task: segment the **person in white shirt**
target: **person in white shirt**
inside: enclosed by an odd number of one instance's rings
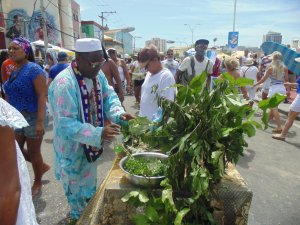
[[[240,72],[242,77],[252,79],[254,84],[255,83],[258,81],[258,74],[259,72],[257,67],[255,65],[254,67],[254,62],[252,58],[247,58],[245,62],[245,65],[241,67],[241,72]],[[246,90],[248,94],[250,101],[251,99],[250,105],[252,106],[254,102],[253,102],[255,98],[256,88],[254,88],[251,86],[246,86]]]
[[[213,63],[204,55],[206,55],[206,51],[208,47],[209,41],[205,39],[200,39],[195,42],[195,48],[196,54],[193,56],[189,56],[185,58],[179,67],[175,75],[176,83],[181,83],[185,85],[190,82],[193,78],[195,76],[199,75],[204,71],[206,71],[208,75],[207,84],[208,85],[210,85],[210,76],[213,72]],[[191,60],[194,60],[194,72],[193,74],[192,64]],[[183,77],[185,71],[187,71],[187,76],[189,77]]]
[[[173,75],[174,77],[179,66],[179,64],[175,59],[174,61],[174,57],[173,50],[172,49],[168,49],[167,52],[167,59],[163,60],[162,63],[164,67],[169,69]]]
[[[141,95],[140,109],[139,116],[146,116],[149,120],[153,120],[157,111],[159,110],[159,106],[157,100],[157,95],[164,98],[174,101],[176,91],[175,87],[167,88],[175,84],[175,80],[173,75],[168,69],[164,68],[161,62],[159,53],[154,45],[151,45],[141,50],[139,57],[140,68],[144,68],[148,71],[145,78],[144,82],[142,86]]]

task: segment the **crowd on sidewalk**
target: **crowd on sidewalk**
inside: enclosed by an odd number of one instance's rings
[[[278,108],[271,108],[269,120],[274,119],[277,126],[273,131],[273,138],[284,141],[289,130],[300,110],[300,79],[294,79],[295,75],[288,71],[282,61],[282,54],[276,51],[259,59],[256,54],[250,54],[246,52],[244,57],[238,58],[230,56],[219,59],[215,53],[215,57],[208,58],[206,54],[209,46],[209,41],[205,39],[200,39],[195,42],[195,55],[190,55],[184,58],[182,62],[175,60],[173,49],[168,49],[166,57],[160,53],[153,44],[144,48],[131,60],[120,58],[116,49],[110,48],[106,51],[98,39],[89,38],[77,39],[75,47],[75,60],[69,63],[67,53],[62,52],[58,54],[51,50],[47,51],[47,65],[42,67],[35,62],[32,48],[27,39],[20,37],[13,39],[8,48],[8,53],[1,58],[1,75],[0,128],[6,138],[1,139],[2,145],[7,146],[6,151],[1,153],[1,183],[5,182],[10,185],[0,185],[1,209],[10,209],[8,215],[1,210],[0,217],[9,224],[24,224],[23,221],[31,221],[27,224],[37,224],[32,199],[42,190],[42,177],[50,169],[50,165],[44,162],[41,152],[41,146],[48,121],[49,111],[53,119],[53,144],[55,159],[54,169],[56,178],[62,181],[65,194],[71,209],[71,217],[73,222],[78,219],[95,192],[97,179],[96,170],[98,159],[103,151],[103,143],[113,140],[116,135],[120,134],[120,127],[135,117],[126,112],[123,102],[127,94],[134,94],[140,117],[144,116],[153,121],[161,110],[157,102],[157,95],[174,102],[176,95],[175,83],[186,85],[195,77],[206,71],[207,76],[205,81],[208,88],[213,88],[214,79],[223,79],[222,72],[226,72],[235,79],[242,77],[253,80],[253,86],[240,87],[240,92],[252,108],[257,89],[261,87],[263,99],[271,98],[275,93],[287,94],[289,100],[293,99],[286,124],[282,127]],[[31,189],[26,165],[25,160],[32,163],[34,174],[34,180]],[[300,59],[296,58],[298,64]]]

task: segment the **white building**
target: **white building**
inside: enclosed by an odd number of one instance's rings
[[[167,46],[166,41],[165,39],[156,38],[152,38],[152,39],[145,42],[145,45],[148,46],[151,44],[155,45],[157,48],[159,52],[164,52],[165,54]]]
[[[270,41],[275,42],[281,44],[282,42],[282,37],[281,33],[269,31],[266,35],[263,35],[263,42],[268,41]]]

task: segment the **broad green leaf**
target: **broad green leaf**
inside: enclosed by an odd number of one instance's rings
[[[133,216],[133,220],[135,224],[136,225],[150,225],[150,221],[148,219],[146,215],[138,214]]]
[[[172,210],[175,211],[176,211],[176,209],[175,204],[173,200],[173,196],[172,192],[173,193],[172,189],[164,189],[162,192],[162,202],[166,204],[166,202],[167,200],[170,205]]]
[[[149,200],[147,193],[144,191],[139,191],[139,200],[144,203],[148,202]]]
[[[223,128],[222,131],[222,135],[223,137],[227,137],[230,133],[230,132],[234,130],[236,128]]]
[[[180,139],[180,144],[179,149],[183,149],[186,143],[186,141],[190,136],[192,134],[188,133],[190,134],[186,134],[185,136]]]
[[[248,136],[249,137],[251,137],[255,135],[256,131],[254,126],[249,122],[246,122],[242,124],[242,128],[244,131]]]
[[[177,213],[174,223],[174,225],[180,225],[182,224],[182,220],[184,217],[190,210],[189,208],[185,208],[181,210]]]
[[[149,219],[149,220],[153,222],[157,221],[159,217],[158,213],[155,208],[150,205],[148,206],[147,206],[145,210],[145,214]]]
[[[191,81],[189,85],[190,88],[193,89],[195,93],[199,93],[201,91],[204,84],[207,78],[207,74],[204,70],[200,75],[196,75]]]
[[[222,74],[223,78],[229,81],[229,84],[233,86],[235,82],[235,81],[234,77],[226,72]]]
[[[238,101],[235,99],[227,95],[226,98],[227,100],[235,106],[242,107],[244,104],[245,106],[245,103],[240,101]]]
[[[254,121],[251,121],[254,126],[258,129],[262,129],[262,125],[256,121],[252,120]]]
[[[253,79],[240,77],[241,78],[237,78],[235,82],[236,84],[237,85],[241,87],[248,86],[252,86],[254,84],[254,80]]]
[[[286,97],[287,96],[277,93],[270,98],[265,100],[261,100],[258,104],[258,107],[262,109],[262,110],[266,110],[268,108],[273,108],[278,106]]]
[[[123,197],[120,199],[124,202],[126,202],[132,197],[137,197],[139,195],[139,191],[137,189],[136,191],[132,191],[128,193]]]
[[[219,160],[219,158],[223,156],[225,154],[221,151],[216,151],[212,152],[212,158],[215,164],[218,164]]]

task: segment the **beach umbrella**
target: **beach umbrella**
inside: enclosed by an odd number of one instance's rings
[[[284,45],[275,42],[271,42],[267,41],[269,42],[265,42],[261,45],[261,49],[267,54],[271,54],[275,51],[277,51],[281,53],[283,57],[282,60],[286,67],[295,74],[298,75],[300,75],[300,63],[295,62],[295,58],[300,57],[300,53]]]

